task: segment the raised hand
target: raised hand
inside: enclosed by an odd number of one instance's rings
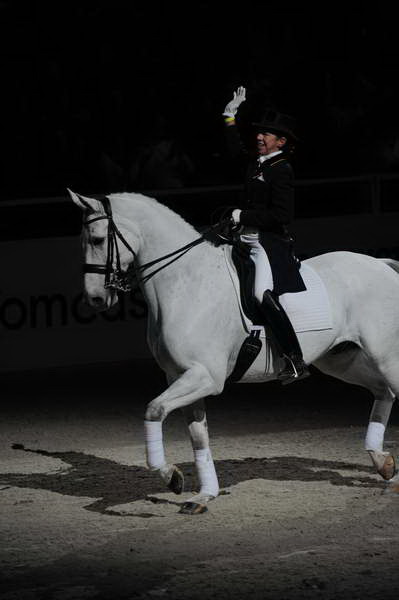
[[[233,98],[226,106],[223,113],[223,116],[228,117],[232,117],[234,118],[237,112],[239,107],[246,99],[246,88],[240,85],[235,92],[234,90]]]

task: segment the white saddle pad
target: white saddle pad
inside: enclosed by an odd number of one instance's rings
[[[287,314],[296,332],[314,331],[319,330],[332,329],[332,319],[331,308],[325,285],[315,270],[308,265],[302,263],[300,272],[307,289],[301,292],[284,294],[279,297],[280,302]],[[243,311],[241,303],[239,284],[239,280],[232,260],[230,247],[223,246],[224,253],[228,270],[232,280],[244,322],[248,331],[252,330],[252,323],[246,316]],[[265,261],[265,270],[270,267]]]

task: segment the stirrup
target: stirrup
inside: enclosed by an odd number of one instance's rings
[[[286,365],[279,373],[277,378],[285,385],[305,378],[311,375],[308,369],[306,364],[301,357],[298,357],[298,361],[296,363],[289,355],[284,355],[284,359],[286,360]]]

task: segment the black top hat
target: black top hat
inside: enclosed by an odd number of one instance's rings
[[[268,109],[261,118],[260,122],[253,122],[252,126],[257,128],[258,132],[268,132],[278,134],[282,134],[294,140],[298,140],[298,138],[294,131],[295,131],[296,124],[295,120],[292,116],[278,112],[274,110]]]

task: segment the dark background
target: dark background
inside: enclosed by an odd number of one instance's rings
[[[248,87],[247,101],[241,111],[240,125],[245,134],[247,123],[269,105],[296,116],[300,138],[295,160],[296,176],[307,178],[378,172],[395,172],[399,165],[398,72],[397,22],[388,10],[367,12],[353,4],[349,12],[328,4],[317,10],[276,10],[274,2],[246,3],[239,7],[223,3],[137,2],[102,0],[94,2],[26,2],[6,0],[0,2],[2,79],[2,199],[64,195],[67,185],[83,193],[97,193],[197,186],[240,182],[240,175],[225,157],[222,111],[238,84]]]

